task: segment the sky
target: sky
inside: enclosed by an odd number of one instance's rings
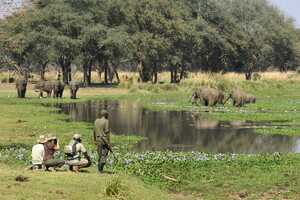
[[[275,5],[287,15],[287,16],[291,16],[295,20],[295,24],[299,29],[300,27],[300,0],[269,0],[271,3]]]

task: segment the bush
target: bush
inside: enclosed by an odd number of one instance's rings
[[[105,191],[106,195],[110,197],[114,197],[116,199],[128,199],[127,196],[128,196],[126,192],[128,189],[127,187],[122,184],[120,179],[121,178],[117,177],[111,180],[106,187]]]
[[[252,77],[254,81],[256,81],[261,80],[262,76],[258,73],[253,73],[253,76]]]

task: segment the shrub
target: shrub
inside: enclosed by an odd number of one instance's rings
[[[105,189],[105,194],[110,197],[113,197],[115,199],[128,199],[127,196],[128,196],[126,192],[128,189],[127,187],[123,185],[119,177],[115,177],[109,182]]]
[[[253,73],[253,76],[252,77],[254,81],[256,81],[261,80],[262,76],[258,73]]]

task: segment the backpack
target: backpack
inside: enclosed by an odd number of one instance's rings
[[[75,159],[79,157],[77,156],[76,155],[76,145],[80,142],[75,141],[71,146],[71,144],[67,145],[64,147],[64,151],[65,155],[69,158]]]

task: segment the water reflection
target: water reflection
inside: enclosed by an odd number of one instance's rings
[[[99,102],[88,101],[90,102],[74,104],[76,103],[59,105],[62,111],[70,115],[72,120],[93,122],[100,114],[101,109],[106,108],[110,113],[110,123],[112,130],[115,134],[120,134],[131,135],[133,134],[147,137],[148,139],[136,145],[135,151],[156,150],[189,151],[194,150],[208,152],[218,152],[247,153],[270,152],[300,152],[300,139],[297,137],[281,136],[279,135],[267,136],[255,134],[251,127],[252,123],[232,122],[221,122],[207,119],[203,114],[180,111],[162,111],[156,112],[148,110],[135,103],[127,101],[103,101]]]

